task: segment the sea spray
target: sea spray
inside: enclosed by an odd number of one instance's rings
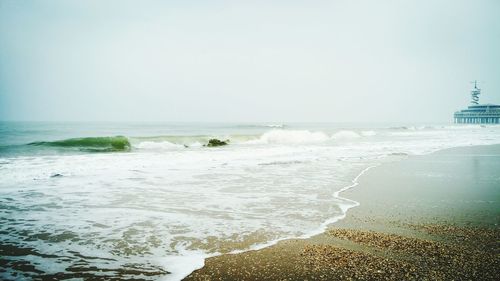
[[[323,142],[329,139],[328,135],[322,132],[313,132],[306,130],[272,130],[265,133],[256,140],[252,140],[247,142],[249,144],[306,144]]]

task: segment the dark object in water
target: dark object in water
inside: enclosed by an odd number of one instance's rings
[[[205,146],[212,147],[227,145],[229,141],[230,140],[223,141],[216,139],[210,139],[207,145]]]
[[[51,178],[60,177],[64,176],[63,175],[58,173],[51,175]]]

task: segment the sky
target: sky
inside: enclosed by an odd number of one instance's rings
[[[500,0],[398,0],[264,1],[156,1],[48,0],[44,1],[0,0],[0,120],[37,121],[146,121],[263,122],[267,121],[292,122],[452,122],[452,113],[469,105],[471,80],[479,80],[482,91],[481,102],[500,104]]]

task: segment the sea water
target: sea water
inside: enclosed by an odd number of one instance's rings
[[[328,225],[345,216],[346,211],[359,203],[342,197],[339,191],[355,186],[357,179],[363,172],[384,162],[452,147],[500,143],[500,126],[434,124],[430,125],[376,124],[186,123],[40,123],[2,122],[0,126],[0,279],[57,278],[180,280],[194,270],[202,266],[205,258],[223,253],[236,252],[265,247],[285,238],[306,237],[322,231]],[[217,147],[204,146],[213,138],[228,141],[228,145]]]

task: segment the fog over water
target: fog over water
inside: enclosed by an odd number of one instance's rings
[[[323,121],[331,122],[360,121],[386,121],[450,122],[452,112],[467,105],[471,79],[484,80],[482,102],[500,102],[500,30],[500,1],[272,1],[155,1],[13,1],[1,0],[0,7],[0,120],[91,121]]]

